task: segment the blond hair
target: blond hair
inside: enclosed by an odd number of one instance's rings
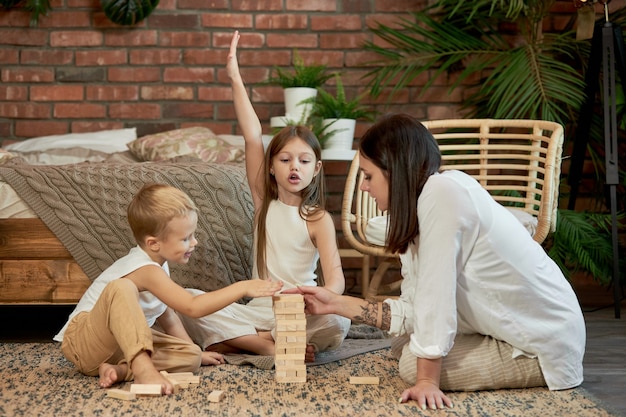
[[[128,207],[127,212],[128,221],[137,244],[141,244],[147,236],[153,236],[158,237],[162,236],[168,224],[173,218],[186,216],[193,212],[197,212],[197,207],[188,195],[182,191],[169,185],[163,184],[145,184],[137,193],[132,200]]]

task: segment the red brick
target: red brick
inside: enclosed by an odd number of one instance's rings
[[[190,14],[168,13],[161,14],[152,14],[150,17],[150,27],[156,29],[165,29],[178,28],[187,29],[198,28],[200,27],[198,15],[196,13]]]
[[[91,26],[91,13],[86,11],[57,11],[51,10],[46,17],[45,15],[39,19],[38,27],[43,28],[51,28],[60,27],[65,28],[80,27],[82,28]]]
[[[138,120],[145,119],[161,119],[161,106],[157,104],[147,103],[139,103],[129,104],[127,103],[121,104],[114,103],[109,106],[109,117],[123,119],[134,119]]]
[[[51,107],[49,104],[27,103],[0,102],[0,117],[20,119],[46,119],[50,117],[51,111]]]
[[[249,14],[221,13],[207,13],[201,15],[201,24],[203,27],[216,28],[251,28],[253,25],[253,16]]]
[[[27,121],[16,121],[15,126],[15,135],[18,137],[23,137],[28,138],[53,135],[59,135],[69,133],[67,122],[52,121],[46,120],[42,121],[32,120]]]
[[[0,49],[0,62],[4,64],[5,65],[17,64],[19,59],[19,53],[17,49]]]
[[[349,15],[341,14],[343,15],[329,16],[311,16],[311,30],[316,31],[360,31],[363,29],[362,24],[361,17],[357,15]],[[340,39],[344,36],[340,35],[338,36]]]
[[[105,35],[104,44],[107,46],[151,46],[157,44],[158,31],[154,30],[137,30],[135,31],[117,31],[107,32]]]
[[[150,65],[177,64],[181,63],[182,54],[181,50],[177,48],[178,49],[158,49],[132,50],[130,53],[130,63],[133,65]]]
[[[6,69],[1,71],[1,78],[2,82],[16,82],[33,83],[50,82],[54,81],[54,73],[51,69],[37,68],[19,68],[14,69]]]
[[[177,0],[160,0],[158,5],[158,9],[153,12],[147,19],[151,19],[153,16],[161,11],[168,10],[177,10]]]
[[[280,29],[306,29],[308,26],[308,18],[306,15],[292,14],[283,14],[279,15],[271,14],[259,14],[255,16],[256,28],[265,30],[269,29],[273,30]]]
[[[88,47],[98,46],[103,44],[103,35],[101,32],[93,31],[54,31],[50,33],[50,47],[75,47],[90,46]]]
[[[282,10],[282,0],[232,0],[232,10],[247,11],[278,11]]]
[[[295,34],[288,36],[289,37],[279,34],[275,34],[269,33],[267,36],[267,47],[272,48],[318,48],[319,46],[317,34]]]
[[[344,51],[333,51],[311,50],[298,50],[298,53],[304,61],[305,63],[310,65],[313,64],[317,65],[321,64],[326,65],[330,68],[344,68]]]
[[[169,32],[161,31],[159,35],[159,45],[169,47],[195,47],[210,46],[210,34],[205,32]]]
[[[321,49],[358,49],[362,48],[368,34],[360,33],[336,33],[332,34],[320,34],[320,45]]]
[[[54,118],[106,118],[106,106],[102,105],[86,103],[60,103],[54,105],[53,114]]]
[[[90,132],[94,132],[104,130],[109,130],[125,128],[123,122],[101,121],[72,121],[71,124],[71,132],[78,133]]]
[[[31,13],[26,11],[22,9],[14,9],[7,11],[3,8],[0,14],[0,27],[29,27],[30,23]]]
[[[76,66],[106,66],[119,65],[128,63],[127,51],[123,50],[91,50],[87,51],[76,51]]]
[[[267,67],[253,68],[242,67],[244,68],[240,68],[241,74],[243,78],[248,85],[252,85],[260,83],[265,81],[269,78],[270,70],[271,69]],[[228,77],[224,68],[222,68],[217,70],[217,82],[221,83],[230,84],[230,80]]]
[[[48,85],[46,86],[31,86],[30,91],[30,98],[34,101],[79,101],[84,100],[84,87],[80,85]]]
[[[428,0],[375,0],[375,10],[379,12],[400,12],[417,11],[421,11],[428,6]]]
[[[169,83],[174,83],[178,82],[187,83],[209,83],[214,81],[214,69],[210,68],[198,68],[182,67],[178,68],[170,67],[164,69],[163,76],[163,81]]]
[[[232,91],[230,87],[208,86],[210,87],[198,87],[198,101],[223,101],[232,102]]]
[[[209,0],[211,1],[203,0],[178,0],[178,9],[197,9],[201,10],[206,9],[214,10],[223,9],[228,9],[229,5],[229,0]]]
[[[161,85],[157,86],[145,86],[141,87],[140,92],[141,99],[146,100],[190,100],[194,98],[194,92],[192,87],[178,86],[166,86]]]
[[[0,29],[0,45],[32,46],[42,46],[46,44],[48,36],[47,32],[43,30],[33,29]]]
[[[44,49],[46,50],[34,49],[23,49],[20,54],[20,63],[23,64],[56,65],[67,65],[71,64],[74,58],[74,55],[72,51],[64,50],[52,50]],[[0,61],[6,62],[0,58]]]
[[[338,1],[332,0],[318,0],[314,1],[306,0],[286,0],[286,9],[290,11],[294,10],[299,11],[323,11],[328,12],[336,10]]]
[[[160,68],[152,67],[110,67],[108,70],[108,80],[111,82],[153,82],[161,80],[161,72]]]
[[[5,101],[28,101],[28,91],[27,87],[23,86],[4,86],[0,85],[0,100]]]
[[[100,1],[98,0],[66,0],[67,2],[67,6],[73,8],[88,8],[93,10],[94,9],[99,9],[101,8]]]
[[[240,50],[248,48],[262,48],[265,44],[265,35],[260,33],[240,32],[240,38],[238,42],[238,49]],[[213,46],[218,47],[229,48],[233,35],[233,31],[226,32],[213,32]]]
[[[217,65],[221,66],[225,65],[226,59],[228,54],[228,50],[218,50],[196,49],[188,49],[183,52],[183,63],[186,65]]]
[[[136,86],[99,85],[99,86],[90,85],[86,87],[86,99],[90,101],[108,101],[112,102],[117,101],[137,101],[139,97],[139,88]]]
[[[194,118],[205,119],[212,116],[213,110],[213,105],[211,104],[169,103],[163,104],[163,118]]]
[[[401,19],[407,19],[410,17],[405,14],[400,15],[396,14],[373,14],[365,17],[365,23],[367,27],[376,27],[380,24],[396,29],[401,29]]]

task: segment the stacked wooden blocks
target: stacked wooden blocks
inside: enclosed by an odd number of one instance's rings
[[[306,343],[306,319],[304,311],[304,300],[302,295],[296,294],[282,294],[273,297],[273,306],[276,324],[275,345],[275,361],[276,381],[288,383],[291,382],[306,382],[306,367],[305,363]]]

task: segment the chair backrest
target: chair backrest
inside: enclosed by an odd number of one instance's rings
[[[456,120],[436,120],[423,122],[439,143],[443,161],[442,170],[452,169],[461,170],[473,176],[501,204],[523,210],[537,219],[537,226],[533,238],[540,243],[556,228],[556,217],[558,201],[563,134],[563,127],[558,123],[535,120],[460,119]],[[347,177],[342,208],[342,227],[346,240],[356,249],[364,253],[379,256],[394,256],[385,252],[383,247],[369,244],[365,236],[365,229],[370,218],[383,214],[368,193],[358,190],[362,180],[357,153],[353,160]]]

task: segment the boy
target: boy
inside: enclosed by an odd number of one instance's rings
[[[192,342],[175,311],[191,317],[200,317],[214,312],[245,296],[256,297],[271,296],[282,288],[282,283],[259,280],[241,281],[216,291],[194,296],[170,279],[168,262],[187,264],[197,242],[194,236],[197,225],[197,210],[192,200],[183,192],[171,186],[160,184],[151,184],[143,187],[132,200],[127,211],[129,223],[138,245],[130,250],[129,254],[115,262],[96,279],[82,297],[63,328],[53,339],[62,342],[62,354],[84,374],[91,376],[99,375],[99,387],[107,388],[118,382],[131,380],[143,384],[161,384],[163,394],[171,394],[174,388],[158,371],[165,370],[170,372],[197,371],[200,365],[223,363],[223,357],[217,353],[204,352]],[[162,331],[151,327],[158,322]]]

